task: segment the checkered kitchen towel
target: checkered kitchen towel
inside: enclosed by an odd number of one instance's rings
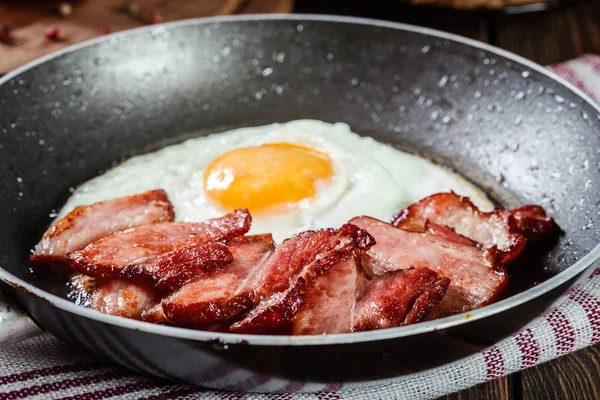
[[[0,399],[38,398],[43,399],[101,399],[110,398],[133,399],[246,399],[250,400],[357,399],[420,399],[433,398],[457,391],[527,368],[590,345],[600,343],[600,268],[587,273],[565,296],[546,312],[521,331],[487,350],[451,364],[418,374],[382,381],[378,386],[358,389],[339,385],[329,385],[318,388],[299,385],[295,392],[274,394],[219,392],[166,382],[140,376],[109,364],[88,354],[76,351],[47,334],[23,341],[0,349]],[[551,69],[596,100],[600,99],[600,57],[588,55],[576,60],[551,67]],[[250,376],[239,376],[240,380],[250,390],[259,392],[266,387],[272,388],[278,383],[259,381]],[[317,393],[304,393],[309,389],[322,391]]]

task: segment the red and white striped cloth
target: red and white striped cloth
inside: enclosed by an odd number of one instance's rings
[[[587,271],[574,287],[549,310],[513,336],[482,352],[448,365],[425,372],[382,381],[377,386],[365,387],[358,385],[324,385],[320,387],[301,385],[292,387],[276,380],[266,380],[243,374],[234,377],[250,391],[259,392],[269,389],[287,390],[287,393],[263,394],[205,390],[200,388],[174,384],[138,375],[76,350],[46,334],[0,349],[0,399],[104,399],[108,398],[131,399],[231,399],[264,400],[405,399],[409,400],[433,398],[457,391],[527,368],[590,345],[600,343],[600,267],[594,271]],[[550,67],[553,71],[582,90],[595,100],[600,99],[600,56],[586,55],[576,60]],[[321,390],[316,393],[305,393],[310,390]],[[222,373],[216,379],[223,379]]]

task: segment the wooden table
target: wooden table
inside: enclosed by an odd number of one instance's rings
[[[391,20],[430,27],[451,32],[492,44],[523,56],[543,65],[553,64],[574,58],[585,53],[600,53],[600,1],[592,0],[546,12],[517,15],[507,15],[488,13],[452,12],[427,8],[406,6],[397,0],[350,1],[346,0],[296,0],[295,12],[351,15]],[[600,399],[600,347],[596,346],[512,375],[445,397],[445,399],[523,400],[570,399]]]

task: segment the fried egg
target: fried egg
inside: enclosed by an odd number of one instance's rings
[[[433,193],[451,191],[469,197],[481,209],[487,210],[494,207],[483,192],[456,174],[417,156],[406,153],[367,137],[362,137],[351,131],[349,126],[343,123],[332,124],[311,120],[301,120],[280,124],[243,128],[196,138],[147,154],[134,157],[77,188],[60,213],[58,219],[77,206],[160,188],[167,192],[175,210],[176,221],[200,221],[218,216],[239,208],[248,208],[253,216],[251,233],[272,233],[277,243],[303,230],[340,226],[355,216],[366,215],[387,221],[401,209]]]

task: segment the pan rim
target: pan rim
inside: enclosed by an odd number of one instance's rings
[[[537,286],[503,300],[470,312],[408,326],[354,333],[306,336],[287,336],[253,335],[211,332],[159,325],[108,315],[83,307],[45,291],[17,277],[0,267],[0,279],[9,285],[43,300],[60,309],[82,317],[128,329],[136,330],[159,335],[202,342],[218,342],[224,344],[236,344],[273,346],[335,345],[393,339],[442,330],[498,314],[534,299],[554,289],[593,265],[600,259],[600,243],[578,261],[560,273]],[[581,90],[542,66],[515,54],[491,45],[457,35],[433,29],[401,23],[365,18],[327,15],[299,14],[257,14],[244,16],[223,16],[189,19],[152,26],[141,27],[110,35],[89,40],[41,57],[7,74],[0,79],[1,86],[26,71],[60,56],[102,43],[117,40],[143,32],[161,33],[172,27],[243,21],[270,21],[327,22],[371,26],[411,32],[452,41],[498,55],[544,75],[572,91],[600,114],[600,106]]]

